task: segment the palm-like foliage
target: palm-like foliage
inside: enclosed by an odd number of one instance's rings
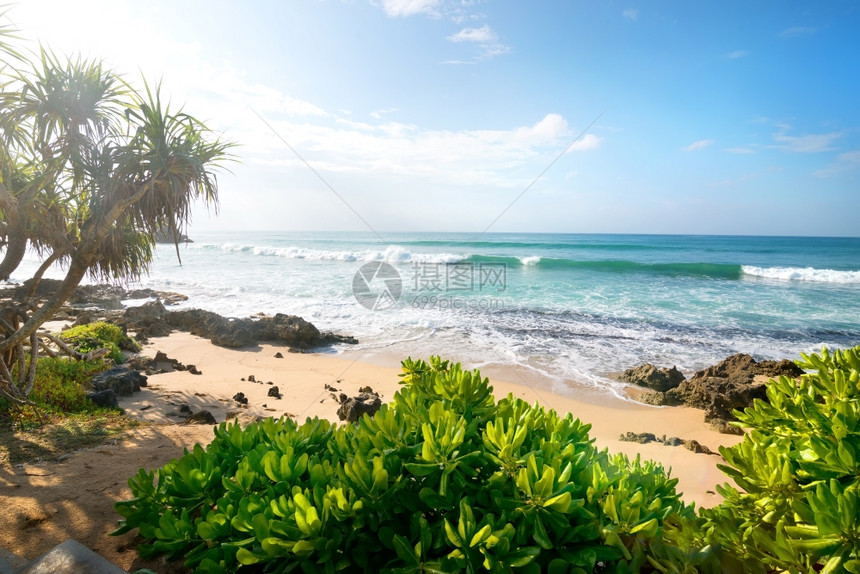
[[[0,266],[0,279],[5,279],[18,267],[28,244],[48,262],[59,261],[68,267],[66,276],[58,292],[35,311],[8,308],[14,321],[0,322],[0,351],[5,363],[0,369],[0,395],[26,401],[26,385],[10,379],[12,360],[20,362],[19,372],[25,371],[20,347],[63,303],[87,273],[99,279],[128,280],[145,273],[152,258],[155,233],[166,232],[177,242],[189,219],[194,201],[216,206],[218,183],[213,170],[227,155],[229,144],[214,138],[202,123],[180,110],[174,113],[162,102],[159,87],[146,86],[141,94],[99,62],[79,59],[65,61],[43,48],[30,69],[4,68],[0,74],[0,180],[0,243],[6,247]],[[38,350],[31,344],[29,364],[34,361]],[[5,29],[0,25],[0,50]]]

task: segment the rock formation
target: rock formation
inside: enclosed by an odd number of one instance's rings
[[[766,383],[756,379],[757,375],[772,378],[780,376],[799,377],[805,371],[789,360],[756,362],[749,354],[736,354],[717,364],[697,372],[689,380],[684,380],[674,387],[664,391],[656,390],[644,394],[639,398],[644,402],[657,405],[684,405],[705,410],[705,422],[711,422],[715,429],[725,433],[742,434],[741,429],[726,423],[735,420],[733,412],[751,406],[754,399],[766,399]],[[639,368],[644,373],[651,372],[646,368],[651,365],[644,365]],[[624,373],[637,371],[636,368]]]
[[[618,380],[634,384],[656,391],[664,392],[676,387],[685,380],[684,375],[673,366],[671,369],[663,368],[659,369],[650,363],[646,363],[638,367],[624,371],[624,373],[618,377]]]

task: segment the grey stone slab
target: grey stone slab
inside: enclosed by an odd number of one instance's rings
[[[74,540],[67,540],[36,559],[22,569],[18,570],[15,574],[128,574],[128,573]]]
[[[15,574],[16,570],[22,567],[27,563],[26,559],[22,558],[3,548],[0,548],[0,574]]]

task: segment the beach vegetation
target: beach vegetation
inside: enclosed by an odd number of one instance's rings
[[[158,470],[142,470],[129,481],[134,498],[115,505],[122,518],[117,534],[139,528],[141,556],[164,554],[199,572],[232,572],[246,566],[268,572],[480,572],[860,572],[860,347],[806,355],[797,363],[808,372],[798,380],[782,377],[767,384],[767,398],[736,414],[739,425],[748,431],[742,443],[722,450],[724,472],[735,484],[720,487],[723,503],[697,512],[682,500],[661,465],[599,451],[588,436],[589,424],[509,396],[496,401],[486,378],[440,359],[403,362],[402,387],[377,414],[340,427],[323,420],[268,419],[246,426],[222,423],[209,446],[198,446]]]
[[[94,412],[98,409],[87,398],[89,383],[93,376],[110,368],[112,363],[101,360],[74,360],[67,357],[44,357],[39,361],[30,400],[32,404],[24,405],[0,397],[0,421],[20,426],[24,426],[42,423],[53,418],[80,413]]]
[[[719,506],[702,512],[703,526],[709,543],[720,549],[724,559],[742,565],[743,572],[841,572],[860,573],[860,347],[845,350],[824,350],[819,354],[803,355],[798,364],[809,373],[797,380],[783,377],[768,384],[766,401],[758,399],[742,413],[736,411],[737,423],[748,431],[743,441],[734,447],[720,449],[726,463],[720,467],[736,484],[719,488],[724,500]]]
[[[208,447],[197,446],[158,470],[142,470],[129,481],[134,498],[115,504],[122,519],[117,534],[137,528],[144,541],[138,548],[142,557],[160,554],[183,559],[187,567],[199,572],[231,572],[243,567],[269,572],[633,572],[651,569],[673,572],[688,571],[711,560],[709,551],[689,542],[685,525],[695,524],[695,510],[681,500],[675,482],[660,465],[598,450],[589,435],[590,424],[508,395],[496,402],[487,378],[435,357],[429,361],[403,361],[402,388],[373,416],[364,415],[357,423],[337,426],[325,420],[309,419],[300,424],[288,418],[270,419],[247,425],[221,423]]]
[[[13,464],[45,460],[56,460],[64,455],[80,449],[106,442],[139,424],[136,420],[122,413],[119,409],[97,407],[87,399],[88,383],[93,376],[109,368],[112,363],[101,360],[74,360],[67,357],[44,357],[38,363],[34,386],[30,396],[32,404],[22,405],[0,398],[0,463],[7,462]]]
[[[108,357],[118,364],[125,362],[123,350],[134,351],[140,351],[140,345],[126,334],[121,327],[111,323],[100,321],[73,327],[60,332],[60,338],[78,353],[85,354],[98,349],[107,349]]]
[[[62,266],[66,273],[58,289],[44,300],[2,301],[0,312],[0,397],[21,405],[30,404],[40,346],[36,330],[53,317],[84,277],[115,281],[134,279],[146,272],[151,261],[156,234],[165,233],[177,246],[194,202],[216,207],[218,187],[215,171],[231,146],[210,133],[204,124],[182,110],[175,110],[162,100],[159,86],[144,82],[144,90],[138,90],[100,61],[59,57],[43,46],[32,55],[13,48],[12,24],[0,23],[0,48],[4,63],[0,70],[0,244],[4,249],[0,264],[0,279],[7,279],[20,265],[27,248],[40,255],[43,262],[30,284],[32,296],[44,271],[53,263]]]

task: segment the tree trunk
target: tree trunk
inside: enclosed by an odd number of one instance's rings
[[[60,252],[55,250],[41,265],[32,278],[32,282],[28,294],[29,297],[34,297],[44,272],[60,257]]]
[[[0,266],[0,280],[6,281],[20,264],[26,252],[27,241],[23,223],[19,212],[17,200],[1,182],[0,184],[0,204],[6,216],[6,225],[7,241],[5,254]]]
[[[86,273],[89,267],[93,262],[95,249],[85,249],[73,256],[69,269],[62,283],[55,293],[36,311],[30,317],[17,331],[4,340],[0,341],[0,352],[7,350],[20,343],[30,336],[44,323],[52,317],[72,294]]]

